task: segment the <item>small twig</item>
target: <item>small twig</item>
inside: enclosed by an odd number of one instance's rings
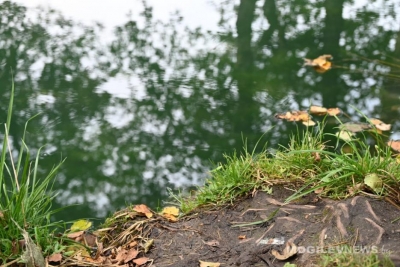
[[[19,260],[20,259],[16,259],[12,261],[5,264],[1,265],[1,267],[5,267],[11,265]]]
[[[273,228],[274,224],[271,224],[270,226],[263,234],[260,238],[256,240],[256,244],[258,244],[270,230]]]
[[[359,228],[357,228],[356,231],[355,239],[353,243],[353,246],[354,248],[358,239],[359,232]]]

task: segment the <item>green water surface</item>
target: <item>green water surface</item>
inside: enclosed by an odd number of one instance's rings
[[[44,175],[61,159],[66,158],[53,188],[58,192],[55,208],[76,203],[82,203],[59,213],[59,218],[69,220],[86,217],[103,218],[117,209],[131,203],[144,203],[154,208],[161,205],[167,196],[167,187],[185,189],[203,183],[213,163],[224,161],[222,154],[242,150],[244,137],[251,150],[263,133],[262,145],[268,140],[268,148],[275,149],[280,144],[287,144],[292,131],[306,128],[300,124],[278,121],[273,114],[291,110],[306,109],[312,104],[340,108],[349,117],[343,116],[344,120],[361,118],[354,107],[371,116],[392,124],[391,138],[395,138],[399,130],[400,91],[399,82],[400,59],[399,4],[396,0],[367,1],[361,6],[358,1],[336,0],[242,0],[238,1],[215,1],[215,10],[221,17],[214,30],[186,27],[180,15],[171,15],[170,21],[160,21],[153,16],[151,7],[138,3],[137,8],[144,11],[139,15],[133,15],[113,30],[113,36],[104,40],[102,27],[96,24],[86,25],[63,17],[62,11],[34,10],[12,2],[4,1],[0,3],[0,122],[5,123],[11,80],[11,69],[14,73],[16,90],[14,111],[10,134],[15,151],[19,150],[25,122],[33,115],[42,112],[29,126],[26,142],[33,152],[45,144],[40,163]],[[322,74],[303,66],[303,58],[314,58],[324,54],[332,54],[334,68]],[[206,20],[208,14],[198,14]]]

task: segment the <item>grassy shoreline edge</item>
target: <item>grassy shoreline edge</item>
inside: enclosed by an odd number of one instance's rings
[[[275,153],[270,153],[265,149],[260,153],[250,152],[245,148],[243,153],[235,152],[231,155],[225,155],[226,163],[218,165],[210,172],[211,176],[203,186],[199,187],[193,196],[188,197],[170,192],[171,197],[179,206],[183,216],[203,209],[218,208],[228,204],[232,204],[241,197],[260,191],[264,191],[273,194],[272,186],[283,184],[292,186],[295,192],[286,202],[291,202],[311,192],[318,192],[319,196],[342,199],[361,194],[396,201],[392,196],[398,193],[394,188],[399,188],[400,165],[389,147],[368,146],[367,137],[344,142],[350,149],[351,153],[342,151],[337,154],[338,144],[334,147],[328,147],[324,141],[325,135],[321,129],[317,134],[307,131],[293,135],[288,146],[279,148]],[[6,154],[11,151],[8,135],[12,114],[14,84],[12,87],[8,113],[3,136],[3,146],[0,165],[0,226],[0,259],[4,267],[22,261],[29,266],[44,262],[45,258],[55,253],[65,252],[68,246],[63,222],[51,222],[50,217],[55,211],[50,208],[55,195],[50,191],[53,180],[63,161],[56,165],[47,176],[41,179],[37,175],[41,147],[32,158],[23,137],[21,149],[16,162]],[[379,260],[376,255],[368,255],[363,258],[357,258],[357,264],[368,266],[378,266]],[[321,266],[328,266],[329,259],[321,255]],[[342,262],[348,262],[353,255],[339,255],[346,258]],[[56,235],[56,229],[63,229],[64,235]],[[382,138],[378,133],[371,132],[375,139]],[[23,244],[17,245],[21,239]]]

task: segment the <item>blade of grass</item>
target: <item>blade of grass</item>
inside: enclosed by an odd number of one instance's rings
[[[6,155],[8,139],[8,135],[4,133],[4,136],[2,150],[0,162],[0,185],[3,185],[3,190],[4,191],[0,190],[0,200],[2,197],[2,193],[7,195],[7,191],[3,182],[4,178],[4,173],[3,175],[4,170]],[[13,104],[14,96],[14,82],[12,81],[11,91],[9,105],[8,109],[7,120],[5,125],[6,133],[10,131],[9,130],[11,122]]]

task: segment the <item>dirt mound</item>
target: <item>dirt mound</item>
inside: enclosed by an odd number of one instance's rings
[[[161,222],[154,226],[149,237],[154,239],[154,246],[146,256],[155,260],[153,264],[158,267],[167,266],[184,267],[199,266],[199,260],[209,262],[218,262],[225,266],[283,266],[287,260],[300,266],[313,266],[317,257],[321,253],[332,253],[344,248],[355,253],[364,253],[371,252],[384,253],[391,252],[391,257],[396,266],[400,266],[400,261],[396,261],[395,255],[400,255],[400,220],[396,220],[400,215],[399,210],[388,202],[364,196],[358,196],[340,201],[322,199],[315,195],[310,195],[290,205],[283,205],[283,201],[294,192],[280,187],[275,187],[272,196],[263,192],[259,192],[253,197],[244,199],[233,206],[227,207],[214,211],[204,211],[187,217],[175,223]],[[297,247],[297,254],[284,261],[277,260],[272,254],[272,250],[282,251],[288,241],[293,242]]]

